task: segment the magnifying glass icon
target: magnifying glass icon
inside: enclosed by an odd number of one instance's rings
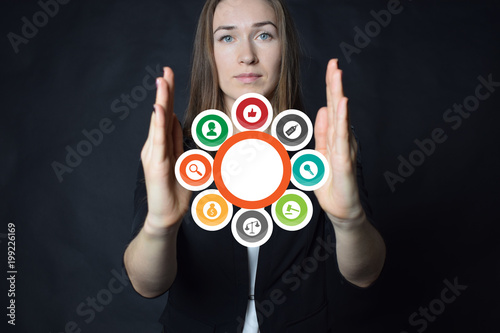
[[[189,169],[189,171],[193,173],[197,173],[198,175],[203,176],[198,170],[198,166],[194,163],[190,165],[188,169]]]

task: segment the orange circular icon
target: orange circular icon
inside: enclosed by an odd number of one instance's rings
[[[207,194],[199,200],[196,206],[196,214],[201,222],[209,226],[215,226],[221,223],[226,219],[228,211],[228,206],[226,202],[220,195],[212,194]],[[207,204],[212,205],[209,210],[208,214],[204,212],[204,208]],[[217,213],[217,209],[212,202],[218,203],[220,207],[221,211]],[[214,210],[215,212],[211,214],[210,209]],[[213,215],[216,218],[212,218]]]
[[[175,167],[175,175],[180,184],[187,189],[194,191],[201,190],[209,186],[213,180],[212,169],[213,159],[207,152],[200,150],[189,150],[182,154],[177,161]]]
[[[192,204],[191,209],[191,213],[195,222],[202,228],[209,231],[214,231],[222,229],[228,224],[232,217],[233,210],[233,206],[222,197],[219,191],[215,190],[205,190],[197,195]]]

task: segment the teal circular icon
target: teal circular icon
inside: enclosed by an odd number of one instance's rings
[[[279,200],[272,205],[271,210],[273,218],[276,224],[285,230],[294,231],[304,228],[311,220],[313,208],[312,207],[312,202],[306,194],[298,190],[287,190]]]
[[[318,189],[325,183],[328,178],[329,172],[328,163],[325,157],[320,153],[314,150],[307,149],[299,152],[293,156],[291,160],[292,166],[292,174],[291,181],[296,187],[302,190],[310,191]]]
[[[233,129],[231,122],[228,116],[219,110],[205,110],[196,116],[192,124],[191,131],[194,140],[198,146],[206,150],[215,151],[232,135]]]

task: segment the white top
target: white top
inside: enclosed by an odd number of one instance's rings
[[[247,305],[246,317],[244,322],[243,333],[259,333],[259,328],[255,305],[255,300],[250,300],[249,298]],[[259,251],[260,247],[248,247],[249,277],[250,282],[249,291],[249,295],[254,295],[255,282],[256,276],[257,267]]]

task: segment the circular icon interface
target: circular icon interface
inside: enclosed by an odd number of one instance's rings
[[[291,174],[291,166],[288,154],[280,142],[270,135],[262,132],[249,131],[236,134],[227,140],[219,149],[214,160],[214,180],[217,187],[223,196],[238,207],[249,209],[259,209],[270,205],[278,199],[285,191],[289,185]]]
[[[220,111],[209,109],[211,110],[206,110],[197,115],[194,120],[191,127],[191,132],[194,140],[199,147],[211,151],[216,151],[225,140],[232,135],[233,130],[231,122],[227,115]]]
[[[288,219],[293,220],[297,219],[300,215],[303,210],[302,209],[300,204],[296,201],[288,201],[283,205],[282,209],[282,213],[284,217],[285,215]]]
[[[219,191],[215,190],[207,190],[198,194],[193,201],[191,208],[191,214],[196,223],[203,229],[209,231],[216,231],[225,227],[230,221],[232,216],[233,208],[232,204],[228,202],[221,196]]]
[[[179,183],[188,190],[197,191],[207,188],[212,183],[213,179],[212,169],[213,159],[209,154],[202,150],[190,150],[183,153],[176,162],[175,167],[175,176]]]
[[[194,221],[201,228],[208,231],[219,231],[231,222],[231,229],[234,239],[245,247],[255,247],[265,244],[271,237],[275,223],[284,230],[295,231],[302,229],[311,221],[313,211],[311,199],[302,191],[312,191],[324,185],[329,176],[328,162],[322,154],[314,150],[301,150],[310,142],[313,132],[312,123],[304,112],[292,109],[283,111],[273,120],[274,113],[271,104],[264,96],[254,93],[243,94],[236,100],[231,109],[231,119],[221,111],[212,109],[203,111],[196,116],[191,127],[191,133],[195,142],[201,149],[188,150],[179,157],[175,165],[175,175],[179,183],[188,190],[201,191],[192,201],[191,212]],[[217,190],[206,190],[214,180]],[[288,190],[290,180],[299,190]],[[216,151],[215,159],[204,150]],[[233,217],[233,204],[240,208]],[[290,160],[289,151],[298,151]],[[233,135],[233,125],[241,132]],[[271,215],[264,210],[267,206],[271,206]],[[271,135],[264,132],[271,125]]]
[[[292,166],[292,183],[298,188],[302,190],[310,191],[318,189],[327,181],[329,174],[328,162],[322,154],[314,150],[302,150],[294,155],[291,160]]]
[[[249,104],[244,108],[243,113],[243,117],[246,122],[250,124],[254,124],[258,122],[262,119],[262,112],[260,108],[257,105],[253,104]]]
[[[312,217],[312,203],[308,196],[302,192],[297,190],[287,190],[283,196],[278,201],[272,205],[271,210],[274,220],[283,230],[294,231],[299,230],[305,227],[310,221]]]
[[[271,131],[272,135],[278,139],[288,151],[296,151],[305,147],[310,141],[312,137],[313,131],[312,123],[305,113],[298,110],[291,109],[282,112],[277,116],[273,122]]]
[[[234,216],[231,227],[234,238],[241,244],[248,247],[254,247],[262,245],[270,238],[273,230],[273,225],[272,220],[268,213],[264,209],[252,210],[240,209]]]
[[[265,131],[271,123],[273,115],[273,110],[269,101],[262,95],[254,93],[248,93],[239,97],[232,106],[231,116],[234,124],[240,131],[246,131],[250,130],[259,131]]]

